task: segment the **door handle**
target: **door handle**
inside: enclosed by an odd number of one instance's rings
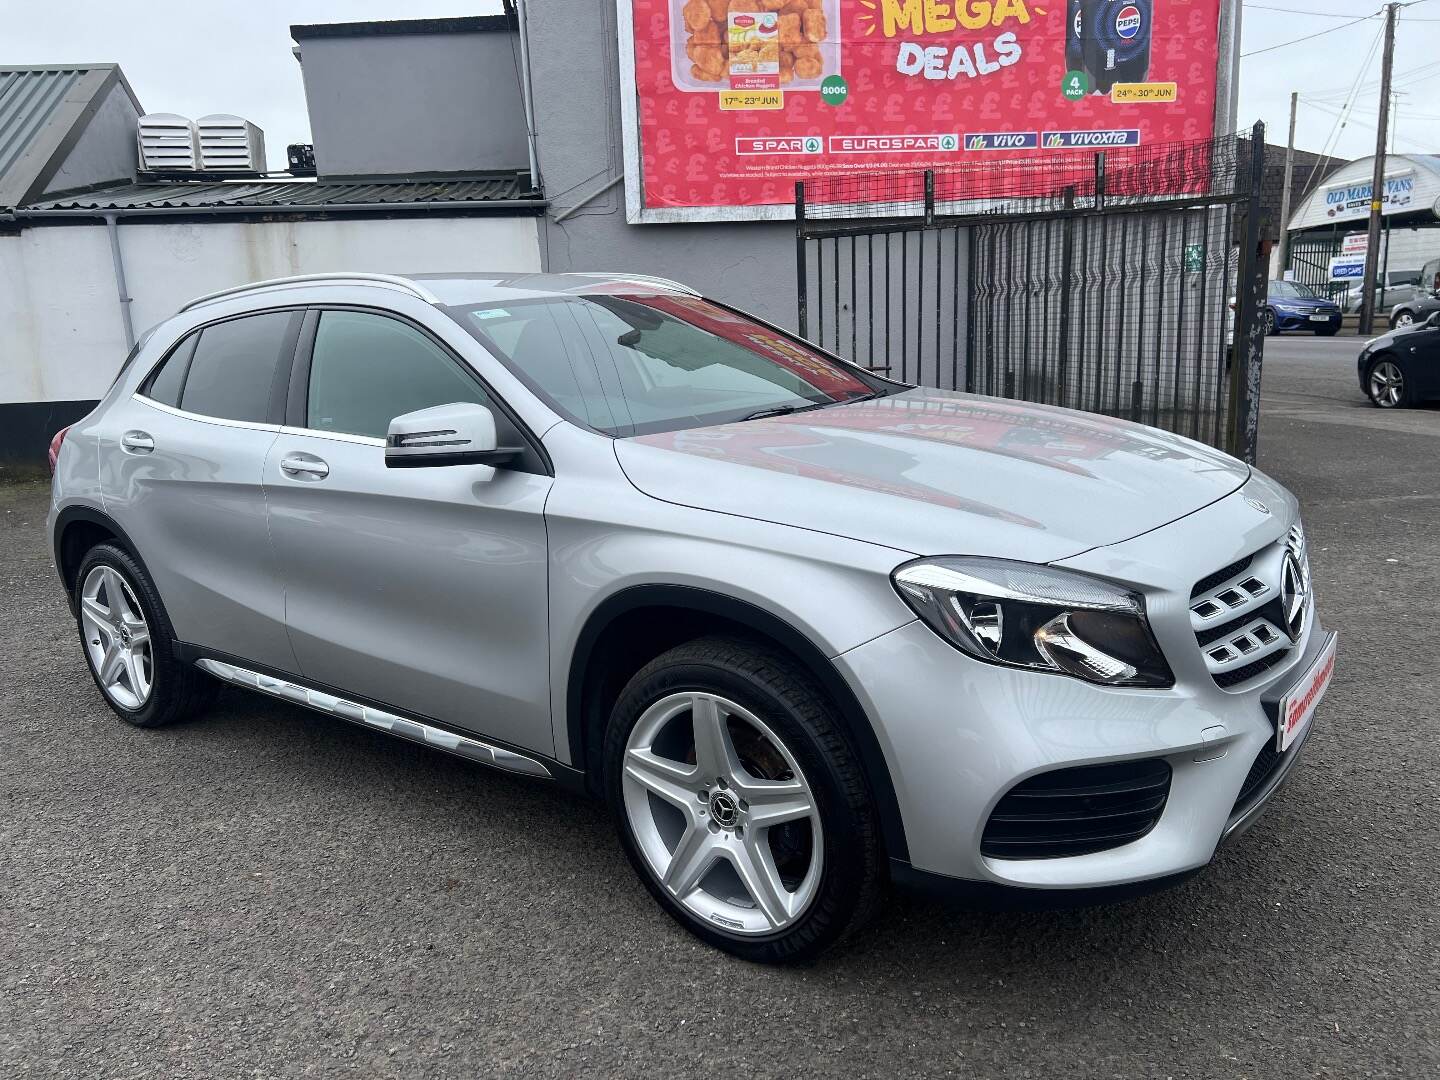
[[[153,438],[149,433],[138,430],[131,430],[124,433],[121,440],[122,446],[125,450],[137,453],[150,453],[156,448]]]
[[[322,460],[311,456],[291,454],[285,457],[280,462],[280,469],[289,476],[297,478],[322,479],[328,476],[329,470],[328,464]]]

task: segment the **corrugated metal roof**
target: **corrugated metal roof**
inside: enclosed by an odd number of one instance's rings
[[[255,208],[257,212],[286,207],[342,211],[348,206],[373,206],[385,204],[473,202],[477,204],[539,199],[532,191],[528,173],[509,174],[487,178],[377,183],[287,180],[255,181],[187,181],[134,183],[67,195],[30,204],[24,210],[122,211],[140,209],[192,209],[199,213],[212,208]]]
[[[41,132],[67,96],[88,72],[87,68],[70,69],[0,69],[0,177],[4,177],[29,148],[36,135]]]

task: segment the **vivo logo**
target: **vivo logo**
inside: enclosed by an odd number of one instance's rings
[[[965,137],[965,150],[970,151],[1032,149],[1038,147],[1038,132],[1000,132],[998,133],[968,133]]]

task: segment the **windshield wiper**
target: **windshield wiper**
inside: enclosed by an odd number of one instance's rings
[[[789,405],[784,405],[766,408],[740,418],[740,422],[787,415],[804,411],[808,411],[825,407],[836,402],[819,402],[801,406]]]

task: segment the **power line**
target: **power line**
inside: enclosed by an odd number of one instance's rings
[[[1260,10],[1284,13],[1336,19],[1346,19],[1351,17],[1348,13],[1340,14],[1310,10],[1272,6],[1263,4],[1244,3],[1243,7],[1247,10]]]
[[[1350,27],[1377,17],[1382,12],[1376,12],[1336,26],[1261,49],[1241,54],[1242,59],[1266,53],[1307,41]]]

